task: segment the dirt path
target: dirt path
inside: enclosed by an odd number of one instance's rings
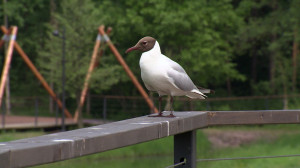
[[[211,129],[206,129],[202,131],[206,134],[206,135],[214,148],[234,147],[238,147],[245,144],[249,144],[259,140],[270,140],[270,141],[274,140],[283,134],[299,133],[299,131],[291,131],[287,132],[283,130],[278,130],[280,131],[274,130],[237,130],[217,129],[213,128]]]

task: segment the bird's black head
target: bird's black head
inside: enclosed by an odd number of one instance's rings
[[[128,53],[134,50],[138,50],[144,52],[151,50],[154,46],[156,41],[157,40],[151,37],[147,36],[145,37],[144,37],[138,41],[138,43],[134,46],[128,49],[127,49],[125,53]]]

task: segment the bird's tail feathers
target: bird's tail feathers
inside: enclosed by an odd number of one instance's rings
[[[188,97],[194,99],[205,99],[207,96],[200,92],[199,90],[194,89],[186,95]]]
[[[200,92],[208,94],[209,93],[215,94],[214,93],[216,92],[214,90],[210,89],[208,89],[197,86],[197,88],[198,88]]]

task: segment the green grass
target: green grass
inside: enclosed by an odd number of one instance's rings
[[[21,139],[33,137],[43,135],[46,133],[40,131],[40,132],[35,131],[23,132],[8,131],[6,132],[1,132],[0,135],[0,142],[4,142],[9,141]]]
[[[210,151],[212,152],[207,156],[203,156],[204,158],[208,157],[213,158],[243,157],[254,156],[258,156],[281,155],[300,154],[300,146],[299,142],[300,138],[300,133],[295,135],[284,135],[275,141],[260,141],[254,144],[238,147],[240,148],[227,148]],[[287,168],[300,167],[300,157],[290,157],[288,158],[261,159],[251,160],[246,160],[224,161],[206,162],[198,163],[198,167],[202,167],[213,168],[222,167],[227,168],[225,167],[236,168],[240,167],[249,168],[280,168],[284,167]]]

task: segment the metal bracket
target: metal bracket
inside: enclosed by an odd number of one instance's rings
[[[176,164],[184,161],[187,163],[178,166],[175,168],[196,168],[196,146],[197,148],[196,141],[196,130],[193,130],[191,131],[175,135],[174,136],[174,164]]]
[[[9,35],[5,34],[2,36],[2,40],[5,41],[9,41]]]
[[[102,39],[101,35],[99,34],[98,33],[96,40],[97,41],[101,41]]]
[[[10,35],[10,40],[16,40],[16,35]]]
[[[5,42],[12,40],[16,40],[16,35],[8,35],[6,34],[2,36],[2,40],[7,41]]]
[[[103,36],[106,42],[109,42],[110,40],[110,38],[106,35],[108,34],[104,34]]]

